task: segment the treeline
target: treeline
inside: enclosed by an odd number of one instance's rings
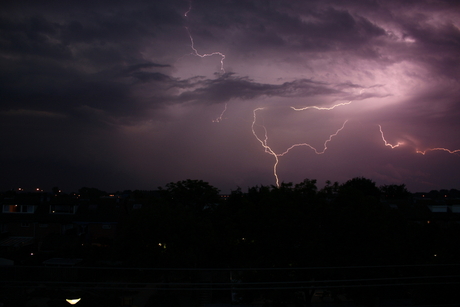
[[[419,264],[438,262],[456,262],[460,253],[460,248],[454,243],[460,232],[460,228],[454,225],[447,229],[431,224],[413,222],[403,214],[404,210],[396,210],[389,207],[388,202],[398,203],[401,209],[414,206],[411,195],[403,185],[389,185],[378,187],[372,180],[360,177],[352,179],[342,184],[328,182],[324,188],[318,190],[316,180],[307,179],[298,184],[284,183],[279,186],[255,186],[244,192],[240,189],[234,190],[224,202],[221,198],[218,189],[200,180],[187,180],[168,184],[157,193],[150,195],[147,204],[138,210],[134,210],[126,217],[121,238],[116,244],[117,250],[115,254],[129,263],[144,266],[163,267],[294,267],[362,265]]]
[[[164,298],[166,306],[180,294],[192,292],[198,302],[202,285],[212,288],[214,298],[229,299],[229,288],[237,301],[250,303],[256,301],[270,302],[271,306],[284,306],[289,303],[304,306],[311,301],[316,290],[328,293],[336,302],[351,299],[358,305],[375,306],[379,299],[409,299],[415,304],[449,304],[458,302],[458,277],[460,273],[460,245],[456,243],[460,235],[460,218],[440,223],[420,218],[420,209],[430,212],[427,206],[442,203],[448,198],[454,205],[458,190],[433,191],[420,195],[410,194],[404,185],[386,185],[379,187],[370,179],[358,177],[341,184],[329,182],[319,190],[316,180],[306,179],[299,183],[283,183],[279,186],[254,186],[244,191],[239,188],[224,197],[217,188],[201,180],[187,180],[169,183],[155,191],[126,191],[109,194],[94,188],[83,187],[76,193],[63,195],[58,188],[53,189],[54,198],[59,199],[71,198],[76,203],[101,204],[120,215],[117,224],[117,236],[98,245],[81,245],[75,232],[65,235],[68,246],[58,257],[83,258],[85,266],[102,269],[106,272],[96,275],[102,280],[114,278],[117,274],[106,267],[113,266],[134,273],[128,280],[134,284],[156,282],[157,290],[156,299]]]
[[[453,303],[457,298],[455,288],[459,284],[452,282],[451,275],[458,275],[459,266],[450,267],[436,266],[442,264],[459,264],[460,246],[456,243],[460,234],[460,226],[457,222],[448,226],[409,218],[407,212],[416,211],[418,206],[404,185],[386,185],[378,188],[372,180],[360,177],[352,179],[342,184],[328,182],[322,189],[318,189],[316,180],[307,179],[298,184],[284,183],[279,186],[256,186],[244,191],[238,189],[232,192],[226,200],[221,200],[218,190],[205,182],[197,180],[187,180],[168,184],[153,194],[138,192],[138,198],[143,195],[150,200],[141,209],[132,211],[125,221],[123,235],[116,246],[116,255],[122,258],[125,264],[144,267],[187,268],[253,268],[236,274],[237,280],[243,283],[286,282],[285,287],[297,281],[317,281],[316,287],[331,286],[331,292],[337,302],[339,294],[365,305],[375,305],[377,298],[396,299],[409,299],[417,303]],[[250,302],[259,298],[282,304],[296,301],[299,289],[241,291],[237,294],[243,301]],[[315,291],[302,289],[303,301],[310,302]],[[280,271],[264,271],[256,268],[285,268]],[[351,286],[342,280],[361,280]],[[312,271],[296,270],[296,268],[320,268]]]

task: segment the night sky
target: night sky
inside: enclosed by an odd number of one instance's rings
[[[457,1],[191,1],[3,1],[0,5],[0,190],[40,187],[48,191],[56,185],[68,193],[84,186],[94,187],[111,192],[126,189],[154,189],[172,181],[195,179],[207,181],[224,193],[257,185],[276,185],[276,180],[297,183],[306,178],[317,179],[320,189],[327,180],[342,182],[357,176],[369,177],[379,185],[404,183],[411,192],[460,188],[460,154],[453,152],[460,148],[460,6]]]

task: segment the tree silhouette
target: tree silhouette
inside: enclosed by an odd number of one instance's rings
[[[181,181],[166,183],[166,190],[160,187],[159,189],[167,201],[173,204],[180,205],[190,208],[197,212],[213,207],[220,201],[219,190],[203,180],[194,180],[189,179]]]
[[[401,200],[406,199],[411,196],[410,195],[410,194],[405,185],[405,184],[398,185],[394,184],[390,185],[384,185],[380,187],[380,189],[382,193],[382,197],[388,200]]]
[[[337,200],[344,205],[358,205],[375,204],[379,202],[381,191],[376,185],[374,181],[363,177],[356,177],[349,180],[340,186],[338,192],[338,196]]]

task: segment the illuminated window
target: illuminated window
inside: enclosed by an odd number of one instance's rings
[[[16,205],[3,205],[3,213],[34,213],[35,209],[35,206],[31,205],[20,205],[14,204]]]

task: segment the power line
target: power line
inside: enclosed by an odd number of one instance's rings
[[[304,290],[344,288],[364,288],[387,287],[414,286],[439,285],[456,285],[460,284],[460,280],[459,282],[439,282],[417,283],[377,284],[372,285],[367,284],[355,285],[326,285],[318,287],[319,286],[297,286],[275,287],[222,287],[224,288],[216,287],[164,287],[149,286],[139,287],[129,287],[128,285],[122,286],[89,286],[86,282],[81,285],[66,286],[58,283],[55,288],[66,289],[72,289],[76,288],[80,289],[119,290],[140,290],[149,289],[161,291],[205,291],[209,290],[218,291],[263,290]],[[20,286],[6,286],[4,288],[20,288]]]
[[[266,285],[289,284],[320,284],[329,283],[350,282],[348,283],[357,282],[365,282],[388,281],[413,280],[424,279],[459,278],[460,275],[444,275],[440,276],[423,276],[401,277],[375,278],[344,279],[328,280],[319,280],[297,281],[290,281],[248,282],[175,282],[171,283],[159,282],[154,283],[142,282],[129,282],[125,283],[113,282],[98,282],[78,281],[74,282],[70,281],[59,281],[58,283],[65,284],[101,284],[99,283],[110,284],[143,285],[162,286],[160,285],[177,286],[185,286],[189,285],[202,286],[208,286],[212,285],[216,286],[223,285],[239,286],[250,285]],[[20,281],[13,280],[9,281],[0,281],[0,283],[35,283],[50,284],[57,283],[56,281]]]
[[[435,264],[391,265],[358,266],[351,266],[307,267],[294,267],[272,268],[262,268],[264,267],[254,268],[162,268],[140,267],[100,267],[90,266],[92,267],[84,266],[12,266],[0,266],[0,268],[45,268],[86,269],[116,270],[138,270],[149,271],[153,270],[158,271],[267,271],[290,270],[312,270],[335,269],[356,269],[379,268],[391,268],[426,267],[439,267],[460,266],[460,263],[455,263],[451,264]]]
[[[308,281],[286,281],[264,282],[188,282],[159,283],[123,282],[107,282],[71,281],[0,281],[0,283],[7,284],[6,287],[17,287],[35,284],[56,286],[61,288],[66,287],[109,289],[139,289],[150,288],[160,290],[250,290],[297,289],[336,288],[386,287],[389,286],[409,286],[459,284],[460,281],[443,281],[421,282],[391,283],[382,283],[368,284],[368,282],[384,281],[386,282],[408,280],[412,280],[441,279],[458,278],[458,275],[451,276],[431,276],[409,277],[384,278],[364,279],[351,279]],[[343,283],[339,285],[332,285],[329,283]],[[367,282],[367,284],[359,284],[362,282]]]

